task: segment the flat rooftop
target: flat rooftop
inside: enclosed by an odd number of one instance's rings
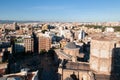
[[[81,62],[68,62],[67,64],[66,62],[65,69],[76,70],[89,71],[90,69],[89,63]]]
[[[96,34],[93,34],[89,36],[94,40],[107,41],[120,41],[120,37],[118,37],[116,33],[100,33]]]

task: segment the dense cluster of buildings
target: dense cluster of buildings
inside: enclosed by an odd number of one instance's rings
[[[32,56],[37,55],[35,54],[40,54],[43,52],[49,52],[49,50],[54,50],[54,62],[56,62],[52,64],[56,65],[57,63],[57,69],[55,77],[57,77],[57,80],[119,80],[120,75],[119,71],[120,63],[119,64],[120,58],[119,60],[120,54],[120,33],[118,32],[114,32],[114,30],[115,29],[107,27],[104,32],[101,29],[97,28],[98,29],[92,28],[88,28],[83,25],[83,24],[88,25],[93,25],[93,23],[81,23],[81,25],[76,23],[27,23],[19,24],[15,22],[12,24],[3,24],[0,28],[0,62],[1,62],[0,66],[4,66],[0,68],[1,79],[6,78],[5,80],[9,80],[7,78],[11,78],[18,79],[15,77],[23,78],[19,80],[39,80],[38,78],[39,74],[37,73],[41,70],[31,72],[27,72],[27,73],[21,70],[22,65],[19,65],[16,61],[15,63],[14,58],[16,55],[20,55],[24,56],[27,54],[32,54]],[[45,65],[51,65],[50,61],[52,61],[45,57],[43,60],[47,60],[43,63],[45,61],[40,60],[42,61],[41,63]],[[25,77],[30,75],[32,75],[32,79],[28,79]],[[33,67],[37,66],[37,68],[42,68],[37,65],[32,65]],[[21,58],[19,63],[23,62]],[[113,22],[109,24],[112,26]],[[107,26],[107,23],[103,23]],[[44,56],[42,55],[38,55],[42,57]],[[94,25],[98,24],[101,25],[98,23],[94,24]],[[31,58],[29,61],[32,60]],[[24,63],[24,58],[23,61]],[[33,62],[34,63],[37,61]],[[46,72],[46,67],[45,70]]]

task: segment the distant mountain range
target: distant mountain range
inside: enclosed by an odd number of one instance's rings
[[[56,22],[63,22],[64,24],[64,21],[38,21],[26,20],[27,21],[21,20],[0,20],[0,24],[12,24],[13,22],[22,23],[42,23],[51,22],[49,23]],[[71,23],[73,22],[69,22],[67,23]],[[67,22],[66,20],[65,22]]]
[[[20,20],[22,21],[18,20],[20,21],[16,20],[0,20],[0,24],[6,24],[4,23],[11,24],[14,22],[23,23],[27,23],[40,22],[44,22],[42,21],[24,21]]]

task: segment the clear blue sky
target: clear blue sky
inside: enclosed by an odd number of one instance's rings
[[[90,22],[107,21],[120,21],[120,0],[0,0],[0,20],[32,20],[49,21],[72,21],[77,22],[75,21],[84,22]]]

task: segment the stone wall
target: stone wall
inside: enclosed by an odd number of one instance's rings
[[[97,40],[93,39],[91,42],[91,45],[90,54],[91,52],[90,57],[90,68],[95,71],[99,73],[110,74],[112,68],[112,64],[113,54],[118,54],[114,52],[114,48],[116,47],[116,41],[112,40],[103,40],[105,39],[101,40]]]
[[[89,71],[83,71],[77,70],[63,69],[63,70],[60,68],[59,67],[58,73],[62,74],[61,75],[61,79],[60,77],[59,80],[68,80],[66,79],[70,80],[68,79],[71,78],[73,76],[79,80],[91,80],[91,78],[89,74]]]

